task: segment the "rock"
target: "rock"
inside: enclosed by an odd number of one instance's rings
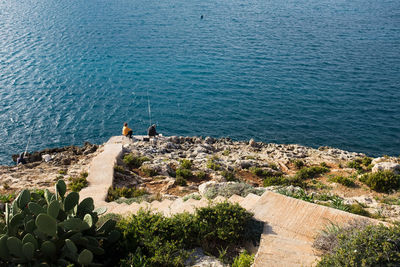
[[[211,137],[207,136],[204,141],[206,142],[204,143],[210,144],[214,144],[215,143],[215,139]]]
[[[185,262],[184,266],[201,267],[223,267],[227,266],[225,265],[219,261],[216,257],[208,256],[204,255],[203,250],[200,248],[196,248],[190,256]]]
[[[254,139],[250,139],[249,144],[250,147],[257,148],[258,146],[257,141],[256,143]]]
[[[385,171],[387,170],[392,171],[396,174],[400,174],[400,164],[392,162],[382,162],[375,164],[373,168],[372,167],[372,172]]]
[[[235,163],[235,165],[243,169],[247,169],[249,168],[257,165],[257,162],[256,162],[252,160],[236,160]]]
[[[179,144],[180,140],[181,139],[177,136],[171,136],[170,138],[169,136],[169,141],[176,144]]]
[[[217,182],[213,181],[209,181],[209,182],[204,183],[198,186],[200,187],[198,187],[199,193],[200,195],[204,196],[204,195],[207,191],[209,188],[218,186],[219,184]]]

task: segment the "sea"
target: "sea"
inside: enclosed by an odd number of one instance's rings
[[[100,144],[115,135],[120,135],[123,123],[127,122],[135,134],[145,134],[148,126],[155,123],[159,132],[166,135],[229,137],[235,140],[253,140],[271,143],[294,143],[314,147],[329,146],[374,156],[389,155],[400,156],[400,0],[394,0],[122,0],[1,0],[0,5],[0,165],[12,164],[11,154],[69,145],[81,145],[86,141]]]

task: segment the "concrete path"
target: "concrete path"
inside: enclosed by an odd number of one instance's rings
[[[254,218],[264,223],[264,231],[261,237],[260,246],[256,255],[254,265],[255,267],[276,266],[315,266],[319,258],[312,246],[312,244],[317,234],[331,223],[342,224],[354,220],[368,220],[372,223],[380,223],[378,221],[338,210],[292,198],[268,191],[261,196],[250,194],[244,198],[236,195],[232,196],[228,201],[239,204],[247,210],[254,213]],[[92,197],[96,207],[107,207],[108,212],[123,214],[135,213],[141,208],[145,208],[162,213],[167,216],[186,211],[194,212],[196,208],[207,206],[210,202],[205,198],[198,200],[190,199],[184,202],[181,198],[174,200],[155,201],[151,203],[143,202],[139,204],[135,203],[130,205],[105,202],[108,189],[113,184],[114,168],[117,158],[123,153],[123,146],[132,142],[127,137],[117,136],[112,138],[104,145],[103,152],[93,159],[89,169],[89,186],[80,192],[80,198]],[[214,203],[227,200],[221,196],[213,200]],[[142,138],[140,135],[135,138]]]

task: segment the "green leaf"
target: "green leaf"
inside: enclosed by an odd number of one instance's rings
[[[78,259],[78,263],[82,265],[88,265],[92,262],[93,258],[93,256],[92,252],[86,249],[85,249],[79,254]]]
[[[63,199],[66,192],[67,187],[64,181],[62,180],[58,180],[56,184],[56,191],[61,197],[61,199]]]
[[[47,214],[53,217],[53,218],[57,218],[58,215],[60,210],[60,205],[58,201],[57,200],[53,200],[49,205],[47,209]]]
[[[46,214],[42,213],[41,215],[40,213],[36,219],[35,223],[39,231],[51,236],[55,236],[56,235],[57,227],[57,221],[52,217]]]
[[[8,259],[9,257],[9,250],[7,246],[7,242],[8,236],[6,235],[2,235],[0,238],[0,258],[4,259]]]
[[[68,250],[74,254],[78,253],[77,252],[77,248],[73,241],[69,240],[71,239],[66,239],[65,242],[65,244]]]
[[[42,243],[41,250],[46,256],[53,258],[56,256],[56,246],[50,241],[45,241]]]
[[[79,194],[75,192],[72,192],[68,194],[64,201],[64,210],[67,212],[74,208],[74,207],[78,205],[79,199]]]
[[[28,205],[28,209],[36,216],[40,214],[41,213],[45,213],[45,211],[42,206],[41,206],[38,204],[34,202],[29,202]]]
[[[68,231],[71,230],[83,231],[86,230],[90,228],[88,224],[80,219],[78,218],[71,218],[66,220],[58,224]]]
[[[22,251],[22,241],[15,237],[9,237],[7,240],[7,246],[10,253],[15,256],[20,258],[24,258],[24,255]]]
[[[35,249],[35,246],[30,242],[26,242],[28,243],[23,244],[22,250],[25,257],[29,260],[31,260],[33,257]]]
[[[35,249],[38,249],[38,243],[36,239],[32,234],[28,233],[24,236],[24,237],[22,241],[23,244],[29,243],[28,242],[33,244]]]
[[[90,214],[86,214],[84,217],[83,221],[84,219],[84,223],[85,222],[87,223],[89,227],[92,227],[93,223],[93,219],[91,215]]]
[[[18,197],[18,205],[20,209],[24,209],[29,201],[30,201],[30,194],[29,190],[23,190]]]

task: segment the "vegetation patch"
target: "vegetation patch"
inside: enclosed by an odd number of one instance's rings
[[[192,167],[192,161],[187,159],[183,159],[181,160],[180,161],[180,166],[182,169],[186,169],[190,170]]]
[[[140,169],[146,176],[151,177],[158,175],[158,171],[148,166],[142,166]]]
[[[400,175],[396,175],[391,171],[388,170],[384,171],[379,171],[375,173],[371,173],[363,175],[359,180],[368,186],[373,190],[377,191],[378,192],[383,192],[388,193],[393,190],[398,190],[400,186]]]
[[[11,194],[0,194],[0,202],[3,203],[8,203],[12,202],[15,198],[15,194],[13,193],[9,193]]]
[[[331,235],[330,243],[335,245],[329,245],[329,248],[317,266],[396,266],[400,265],[400,248],[398,245],[398,240],[400,240],[400,228],[399,224],[389,227],[379,224],[381,225],[369,225],[361,227],[356,227],[349,229],[345,229],[338,227]]]
[[[225,171],[221,171],[221,175],[227,180],[225,181],[237,181],[237,179],[234,173],[234,172],[223,170]]]
[[[297,160],[293,160],[293,165],[294,165],[296,169],[300,169],[304,167],[305,166],[304,161],[296,159]]]
[[[217,162],[217,158],[213,157],[209,159],[208,158],[207,164],[207,168],[208,168],[212,170],[217,171],[221,169],[221,165]]]
[[[243,209],[238,205],[234,205],[225,202],[216,205],[198,209],[195,214],[184,213],[175,215],[171,217],[165,217],[160,214],[155,214],[142,210],[137,214],[122,220],[118,224],[118,228],[122,233],[124,238],[123,247],[124,257],[120,262],[122,266],[142,266],[145,264],[151,266],[183,266],[185,261],[189,256],[189,250],[198,247],[202,247],[205,252],[217,256],[218,251],[226,250],[226,260],[231,261],[233,255],[237,255],[238,248],[242,246],[247,239],[257,243],[262,232],[262,224],[258,224],[252,218],[252,214]],[[140,263],[141,265],[134,265]]]
[[[331,182],[333,182],[341,184],[347,187],[354,187],[355,185],[354,181],[351,179],[347,177],[341,176],[334,176],[327,179]]]
[[[148,194],[146,190],[144,189],[138,189],[134,187],[130,188],[124,187],[110,187],[108,190],[108,192],[106,200],[108,202],[114,201],[122,197],[127,198],[134,198],[142,196]]]
[[[208,177],[206,173],[207,172],[202,171],[198,171],[193,174],[199,179],[202,180],[206,180]]]
[[[314,166],[310,167],[304,167],[298,171],[297,172],[295,176],[296,177],[303,180],[315,178],[321,175],[322,174],[329,172],[329,169],[326,167],[317,166]]]
[[[236,257],[235,257],[233,262],[232,267],[249,267],[253,264],[254,260],[254,255],[250,255],[246,250],[239,255]]]
[[[77,177],[71,177],[67,180],[69,180],[69,184],[68,187],[71,191],[75,192],[79,192],[82,189],[88,186],[88,182],[87,180],[88,174],[87,172],[83,172]]]
[[[142,164],[147,161],[151,161],[150,160],[148,157],[142,156],[138,156],[134,154],[130,153],[132,154],[128,154],[124,155],[123,161],[128,167],[137,169],[137,168],[141,167]]]
[[[287,186],[291,185],[296,186],[303,187],[305,186],[304,181],[296,177],[276,176],[267,176],[269,177],[265,177],[263,181],[263,184],[265,187],[272,186],[282,185]]]
[[[190,199],[200,200],[202,198],[200,194],[196,193],[192,193],[192,194],[187,195],[183,197],[183,200],[184,202]]]

